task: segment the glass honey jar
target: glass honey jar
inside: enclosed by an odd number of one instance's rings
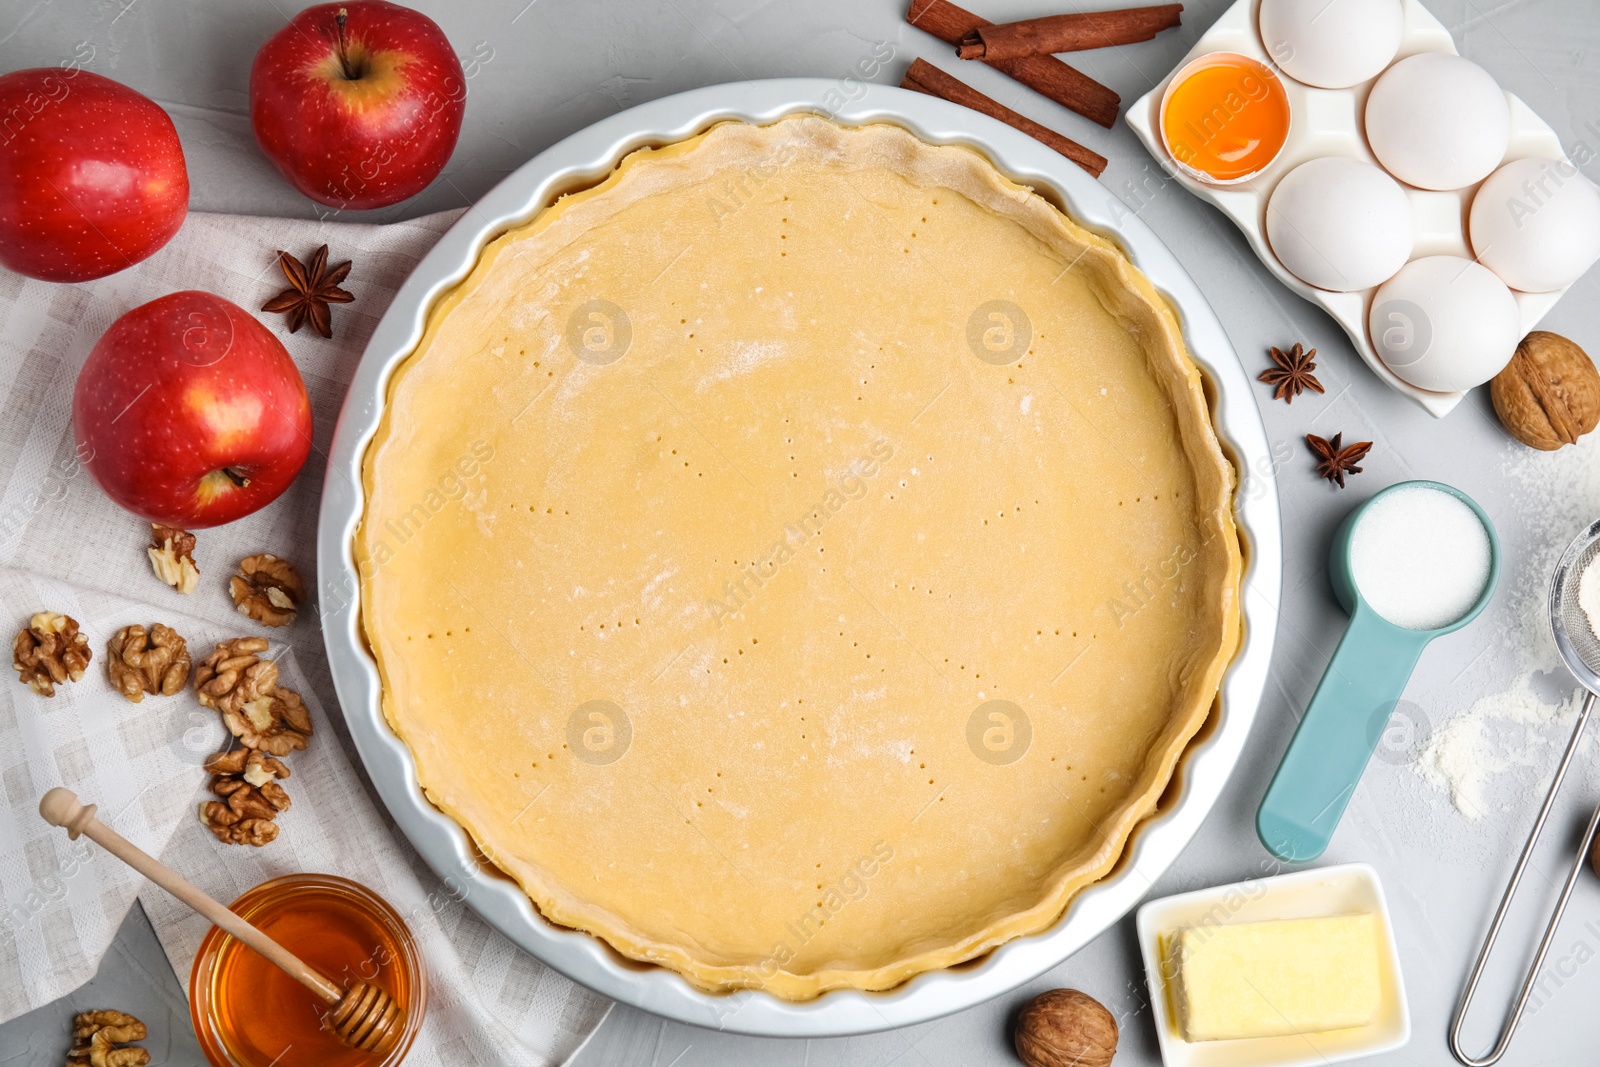
[[[216,926],[202,940],[191,974],[189,996],[192,1021],[201,1046],[213,1067],[391,1067],[403,1060],[420,1028],[426,1007],[426,974],[417,945],[399,913],[363,886],[335,875],[296,874],[273,879],[247,891],[229,907],[337,984],[365,981],[387,991],[403,1012],[403,1030],[393,1049],[382,1057],[347,1046],[322,1024],[330,1008],[288,974]]]

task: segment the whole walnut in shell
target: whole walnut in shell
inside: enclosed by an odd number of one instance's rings
[[[1523,443],[1540,450],[1552,451],[1573,443],[1600,424],[1600,373],[1582,348],[1566,338],[1547,331],[1532,331],[1522,340],[1509,364],[1490,383],[1490,396],[1495,410],[1506,431]]]
[[[1069,989],[1056,989],[1040,994],[1024,1007],[1017,1021],[1014,1037],[1016,1051],[1026,1067],[1109,1067],[1115,1054],[1119,1033],[1115,1018],[1102,1004],[1080,991]]]

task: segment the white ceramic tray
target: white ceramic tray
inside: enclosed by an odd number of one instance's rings
[[[1286,270],[1269,247],[1265,232],[1266,205],[1279,180],[1302,162],[1321,156],[1346,156],[1377,164],[1366,142],[1361,121],[1372,79],[1350,89],[1331,90],[1308,87],[1277,69],[1256,28],[1259,0],[1237,0],[1198,41],[1161,83],[1130,106],[1125,117],[1150,152],[1179,183],[1223,212],[1242,232],[1261,261],[1286,286],[1325,309],[1343,328],[1364,360],[1383,381],[1439,418],[1451,411],[1465,394],[1422,390],[1403,381],[1385,366],[1370,343],[1367,319],[1375,287],[1346,294],[1308,286]],[[1283,151],[1270,167],[1252,180],[1226,187],[1208,185],[1178,171],[1161,141],[1158,122],[1159,104],[1172,75],[1197,56],[1217,51],[1233,51],[1259,60],[1279,72],[1291,105],[1291,130]],[[1464,228],[1466,210],[1478,185],[1443,192],[1417,189],[1403,185],[1412,203],[1416,239],[1411,258],[1445,254],[1473,258]],[[1512,134],[1503,162],[1532,157],[1567,160],[1556,133],[1515,96],[1507,92]],[[1423,52],[1457,52],[1449,31],[1416,0],[1404,0],[1404,32],[1395,60]],[[1543,293],[1515,293],[1523,333],[1533,329],[1566,290]]]
[[[605,995],[681,1022],[760,1036],[817,1036],[862,1033],[924,1022],[1002,995],[1052,968],[1125,916],[1179,854],[1212,807],[1238,760],[1264,688],[1277,623],[1282,547],[1274,467],[1250,378],[1198,288],[1155,234],[1077,166],[1013,128],[948,102],[898,88],[817,79],[785,79],[714,86],[660,99],[612,116],[552,146],[504,180],[463,216],[416,267],[379,322],[352,380],[331,445],[318,531],[319,611],[335,686],[358,753],[396,823],[451,891],[508,938],[560,972]],[[750,991],[720,996],[701,993],[670,970],[626,960],[597,938],[546,922],[518,886],[485,861],[461,827],[424,799],[409,748],[390,730],[380,707],[379,678],[360,626],[352,538],[362,510],[362,456],[378,425],[390,375],[420,339],[429,307],[467,274],[490,239],[528,220],[561,194],[596,184],[634,149],[680,141],[726,119],[768,124],[795,113],[821,114],[845,125],[893,122],[931,143],[965,145],[984,154],[1013,179],[1036,189],[1090,228],[1114,240],[1176,308],[1191,352],[1212,385],[1214,422],[1242,477],[1235,510],[1246,547],[1243,643],[1222,684],[1218,712],[1186,754],[1163,808],[1137,829],[1113,874],[1078,894],[1054,927],[954,969],[928,973],[885,993],[838,991],[798,1004]]]
[[[1407,999],[1386,898],[1375,870],[1368,864],[1358,863],[1312,869],[1186,893],[1149,902],[1138,909],[1137,928],[1164,1067],[1312,1067],[1399,1049],[1409,1041],[1411,1031]],[[1363,912],[1377,916],[1383,945],[1378,961],[1383,994],[1378,1015],[1366,1026],[1315,1034],[1239,1040],[1188,1042],[1181,1035],[1167,986],[1161,942],[1162,936],[1183,927],[1336,916]]]

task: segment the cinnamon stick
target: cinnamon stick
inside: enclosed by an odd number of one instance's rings
[[[1160,32],[1180,25],[1183,5],[1176,3],[1100,12],[1063,14],[1030,19],[1007,24],[983,26],[967,34],[958,45],[957,54],[962,59],[1002,60],[1114,46],[1151,40]]]
[[[1121,99],[1116,92],[1053,56],[1041,55],[1021,58],[983,61],[1053,101],[1108,128],[1115,123]],[[913,0],[906,16],[907,22],[952,45],[958,45],[969,33],[994,24],[946,0]]]
[[[925,93],[969,108],[999,120],[1029,135],[1077,164],[1097,179],[1107,166],[1107,159],[1084,146],[1037,123],[1001,104],[934,66],[919,58],[914,60],[901,83],[901,87]]]

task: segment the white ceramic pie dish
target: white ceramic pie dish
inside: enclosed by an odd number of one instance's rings
[[[1186,845],[1219,795],[1240,754],[1264,688],[1276,627],[1281,578],[1281,534],[1273,461],[1248,376],[1202,294],[1165,246],[1121,201],[1066,159],[1007,126],[954,104],[898,88],[822,79],[781,79],[706,87],[644,104],[602,121],[550,147],[501,182],[452,227],[405,281],[376,329],[351,382],[330,451],[318,532],[319,610],[333,678],[346,721],[369,776],[397,824],[450,890],[516,944],[585,986],[634,1006],[684,1023],[764,1036],[837,1036],[909,1025],[956,1012],[1011,990],[1055,966],[1127,914]],[[965,145],[982,152],[1008,177],[1037,189],[1083,224],[1115,241],[1176,308],[1192,354],[1207,375],[1217,431],[1241,472],[1236,513],[1245,547],[1242,645],[1222,684],[1220,708],[1185,755],[1158,813],[1136,830],[1113,874],[1080,893],[1054,927],[951,970],[928,973],[885,993],[838,991],[798,1004],[749,990],[727,996],[702,993],[670,970],[625,959],[597,938],[544,921],[520,887],[483,860],[463,828],[425,800],[408,747],[391,731],[381,710],[378,672],[360,628],[352,538],[362,510],[361,468],[364,451],[377,428],[390,375],[420,339],[429,307],[466,275],[489,240],[532,217],[561,194],[595,184],[634,148],[680,141],[726,119],[765,123],[805,111],[845,124],[896,123],[929,143]]]

